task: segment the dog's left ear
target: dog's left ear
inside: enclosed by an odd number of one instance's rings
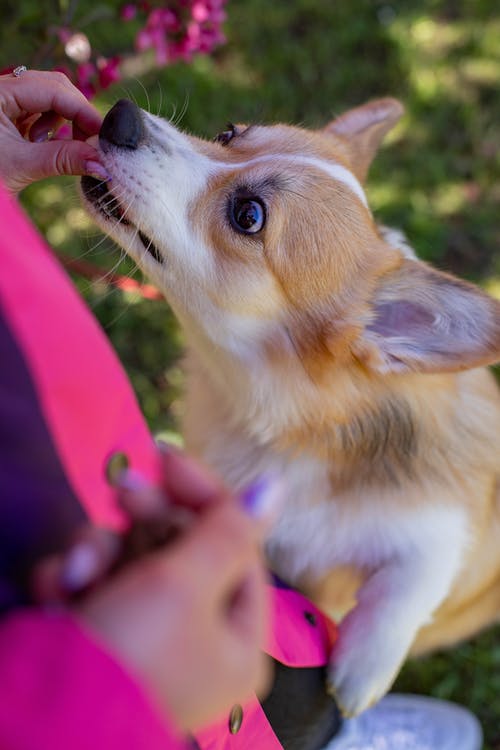
[[[371,318],[353,348],[353,353],[369,368],[382,373],[411,371],[420,372],[451,372],[491,364],[500,360],[500,303],[473,285],[431,268],[421,261],[404,260],[398,269],[382,277],[376,290],[371,309]]]
[[[400,102],[391,97],[372,101],[348,111],[331,122],[324,130],[341,137],[347,144],[349,150],[353,171],[360,180],[364,180],[370,165],[385,135],[402,116],[404,109]]]

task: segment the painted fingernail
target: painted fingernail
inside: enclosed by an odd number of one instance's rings
[[[81,590],[95,581],[100,571],[100,564],[99,557],[94,547],[85,543],[80,543],[73,547],[69,552],[65,559],[61,573],[61,585],[65,590],[76,592]]]
[[[115,485],[119,488],[131,491],[138,491],[151,488],[152,484],[142,473],[134,469],[123,469],[118,475],[115,481]]]
[[[180,444],[169,441],[162,438],[158,438],[155,442],[158,449],[162,454],[166,455],[170,454],[175,455],[182,455],[182,450]]]
[[[86,173],[90,176],[96,177],[98,179],[105,181],[111,181],[112,177],[102,164],[96,161],[88,160],[84,165]]]
[[[244,510],[252,517],[258,520],[263,520],[272,519],[279,512],[284,498],[284,487],[281,478],[276,476],[263,476],[255,481],[242,492],[241,500]]]
[[[47,132],[43,132],[33,138],[33,142],[38,143],[42,143],[48,141],[51,133],[53,131],[49,131]]]

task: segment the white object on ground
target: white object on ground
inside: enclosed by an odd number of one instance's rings
[[[478,719],[467,709],[447,701],[416,695],[389,694],[375,706],[353,719],[346,720],[341,731],[324,750],[482,750],[482,731]]]

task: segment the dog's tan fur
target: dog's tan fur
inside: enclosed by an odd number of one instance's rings
[[[164,291],[185,328],[189,346],[185,432],[187,447],[217,469],[233,486],[242,487],[263,472],[280,472],[288,483],[288,501],[267,546],[271,563],[282,576],[311,593],[328,611],[345,613],[330,669],[330,681],[346,713],[357,713],[379,697],[389,686],[409,647],[414,654],[456,642],[497,619],[500,612],[500,473],[499,469],[500,395],[494,379],[482,366],[500,359],[500,304],[473,286],[430,268],[395,243],[377,226],[352,175],[362,181],[385,133],[402,115],[400,103],[388,98],[352,110],[315,133],[285,126],[240,128],[227,146],[188,137],[148,116],[148,141],[125,161],[115,149],[102,156],[113,177],[112,189],[125,206],[136,197],[126,216],[152,238],[166,260],[164,269],[142,253],[129,231],[97,216]],[[228,224],[227,197],[243,186],[266,204],[267,219],[263,232],[249,237]],[[160,194],[158,208],[136,187],[134,169]],[[172,174],[159,176],[164,164],[149,143],[163,145]],[[191,175],[193,184],[181,199],[175,193]]]

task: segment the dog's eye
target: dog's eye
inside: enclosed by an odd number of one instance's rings
[[[230,215],[231,222],[234,228],[238,231],[247,234],[254,234],[260,231],[264,227],[266,216],[264,206],[259,200],[245,198],[241,199],[235,199],[232,205]]]
[[[236,126],[229,122],[226,130],[218,134],[214,139],[215,142],[219,143],[224,146],[228,144],[238,133]]]

